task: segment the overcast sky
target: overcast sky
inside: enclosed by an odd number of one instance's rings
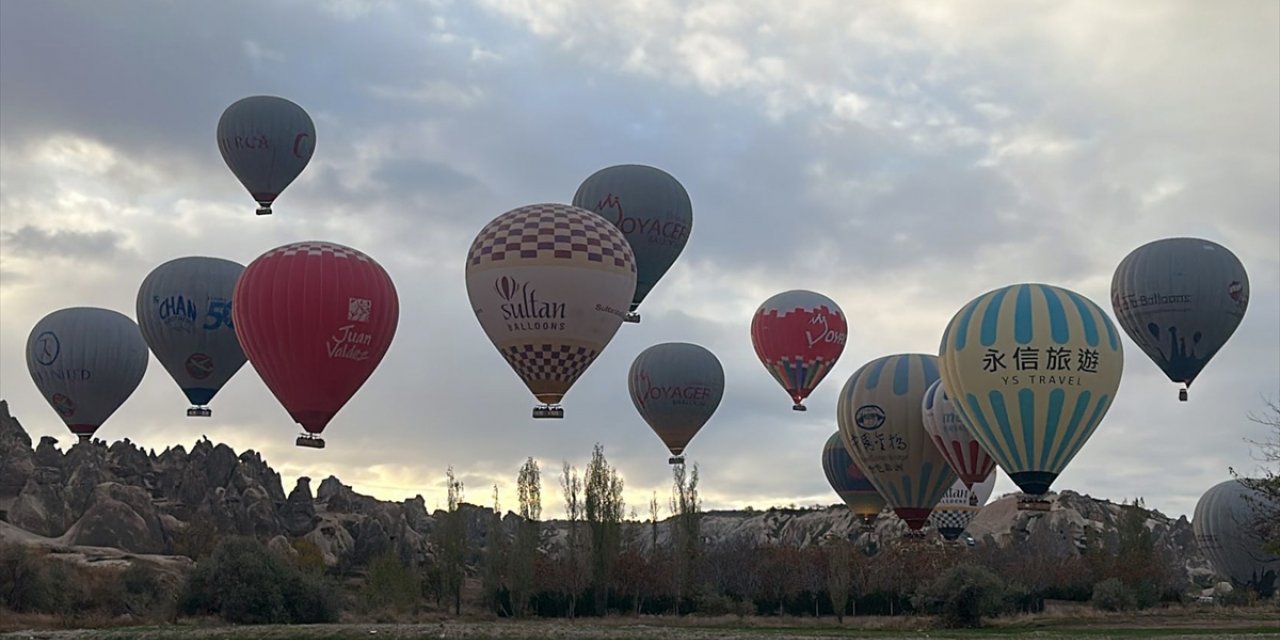
[[[628,504],[644,515],[654,488],[665,506],[670,480],[666,451],[631,406],[624,377],[633,357],[654,342],[689,341],[709,347],[726,366],[724,404],[688,449],[708,508],[837,502],[820,469],[819,450],[835,426],[835,399],[846,378],[870,359],[897,352],[934,352],[950,316],[974,296],[1005,284],[1038,280],[1078,290],[1108,310],[1111,273],[1128,251],[1155,238],[1189,235],[1216,240],[1236,253],[1248,270],[1253,295],[1242,325],[1179,404],[1175,388],[1127,338],[1124,379],[1111,412],[1054,486],[1120,501],[1137,496],[1170,515],[1189,514],[1201,493],[1236,469],[1256,469],[1247,441],[1267,434],[1247,418],[1280,392],[1280,4],[1267,0],[1208,2],[702,2],[554,0],[396,2],[249,0],[221,2],[0,2],[0,393],[30,433],[74,441],[26,373],[23,350],[29,330],[44,314],[67,306],[101,306],[132,315],[137,287],[152,268],[177,256],[213,255],[246,264],[272,247],[299,240],[328,240],[358,248],[376,258],[396,281],[402,309],[398,334],[380,368],[326,430],[327,450],[295,448],[297,428],[247,364],[214,401],[212,419],[187,419],[185,399],[154,357],[139,389],[97,434],[156,448],[209,438],[262,452],[291,488],[297,476],[337,476],[360,491],[393,500],[423,494],[431,507],[442,503],[445,467],[453,464],[471,502],[488,503],[497,481],[504,509],[515,507],[514,478],[526,455],[542,461],[547,515],[561,516],[556,476],[562,459],[583,467],[597,441],[625,478]],[[533,399],[486,338],[470,309],[463,280],[464,257],[475,233],[492,218],[521,204],[569,201],[580,182],[597,169],[619,163],[649,163],[676,175],[692,196],[695,224],[686,252],[643,304],[643,324],[626,325],[566,398],[563,421],[531,420]],[[263,218],[219,156],[213,133],[222,110],[242,96],[276,94],[303,105],[317,124],[316,152],[308,168]],[[799,414],[753,354],[749,337],[750,313],[771,294],[790,288],[814,289],[834,299],[849,314],[850,340],[838,365]]]

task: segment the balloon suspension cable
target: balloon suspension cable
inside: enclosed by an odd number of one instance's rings
[[[564,416],[564,410],[560,405],[549,405],[535,406],[532,411],[532,417],[536,419],[562,419]]]
[[[631,323],[640,323],[641,317],[639,313],[633,312],[628,312],[624,317],[624,322]]]
[[[189,417],[211,417],[211,410],[204,406],[193,406],[187,409],[186,415]]]
[[[802,404],[798,403],[797,403],[793,405],[793,410],[802,412],[807,411],[807,407]]]
[[[1019,494],[1018,498],[1017,509],[1020,511],[1045,512],[1050,511],[1051,505],[1050,501],[1043,495],[1037,495]]]
[[[1179,400],[1184,402],[1188,401],[1188,389],[1185,387],[1179,390]]]
[[[314,448],[321,449],[325,448],[325,442],[323,438],[307,433],[299,435],[295,442],[296,446],[308,448]]]

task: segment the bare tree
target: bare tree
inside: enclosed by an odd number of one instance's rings
[[[561,587],[569,602],[569,617],[575,617],[577,599],[585,589],[587,578],[586,547],[590,540],[583,535],[582,526],[584,515],[582,479],[577,470],[565,460],[562,470],[561,485],[569,528],[563,566],[565,578]]]
[[[843,619],[848,606],[852,577],[850,545],[847,541],[840,539],[835,539],[825,546],[827,565],[827,589],[833,609],[837,616],[838,622],[843,623]]]
[[[463,498],[463,483],[455,477],[452,465],[447,468],[447,509],[436,529],[436,544],[440,552],[439,565],[439,592],[452,597],[454,601],[455,615],[460,615],[462,588],[465,578],[468,541],[465,520],[460,509]]]
[[[493,484],[493,511],[486,525],[484,553],[482,559],[484,565],[483,580],[485,599],[495,613],[502,614],[508,613],[504,607],[502,597],[502,591],[509,588],[508,570],[509,564],[509,541],[502,520],[498,486]]]
[[[655,489],[652,494],[649,506],[650,518],[652,541],[651,554],[657,554],[658,530],[659,505]]]
[[[584,514],[591,533],[591,552],[592,578],[596,614],[604,614],[607,604],[609,587],[620,550],[622,521],[625,507],[622,495],[623,481],[614,468],[608,463],[601,445],[597,443],[593,450],[592,458],[587,468],[585,481]]]
[[[529,457],[519,470],[518,483],[519,515],[521,520],[517,528],[515,550],[511,555],[511,601],[514,615],[522,616],[526,613],[529,601],[537,589],[537,576],[534,569],[540,546],[541,487],[539,466],[533,458]]]
[[[669,506],[674,518],[674,525],[672,533],[673,584],[677,616],[681,598],[693,595],[702,542],[701,538],[700,521],[701,503],[697,489],[698,479],[698,468],[696,463],[690,472],[686,474],[685,464],[681,463],[673,466],[673,487]]]
[[[1256,449],[1255,457],[1263,466],[1258,477],[1242,478],[1232,469],[1232,473],[1247,487],[1257,492],[1256,496],[1245,494],[1254,514],[1254,520],[1248,524],[1253,535],[1264,542],[1264,547],[1270,553],[1280,556],[1280,404],[1275,400],[1265,400],[1266,407],[1261,415],[1249,414],[1250,420],[1267,428],[1266,439],[1260,441],[1248,440]]]

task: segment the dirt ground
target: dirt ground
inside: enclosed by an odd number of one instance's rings
[[[991,626],[971,631],[951,631],[929,628],[931,620],[921,617],[864,617],[847,619],[842,626],[833,618],[692,618],[657,617],[566,620],[446,620],[427,622],[377,624],[365,623],[283,626],[236,626],[186,623],[162,626],[67,629],[16,630],[0,635],[2,640],[230,640],[234,639],[367,640],[451,639],[486,640],[564,639],[569,640],[717,640],[735,638],[767,638],[777,640],[812,638],[970,638],[991,637],[1053,640],[1060,638],[1226,638],[1280,638],[1280,610],[1188,610],[1133,614],[1041,614],[991,620]],[[15,629],[12,621],[3,628]]]

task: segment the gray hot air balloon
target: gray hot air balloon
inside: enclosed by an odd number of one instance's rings
[[[229,260],[209,257],[185,257],[169,261],[157,267],[144,279],[136,298],[136,314],[143,337],[150,348],[193,405],[187,412],[187,416],[210,416],[210,410],[205,406],[246,361],[233,326],[231,302],[237,280],[245,267]]]
[[[1139,247],[1124,258],[1114,274],[1111,289],[1113,310],[1119,323],[1134,342],[1176,383],[1183,383],[1179,399],[1187,400],[1187,388],[1209,361],[1227,341],[1243,318],[1249,299],[1249,281],[1243,265],[1229,250],[1211,241],[1193,238],[1169,238],[1155,241]]]
[[[316,134],[312,120],[300,106],[286,99],[272,96],[250,96],[235,102],[224,111],[217,126],[217,141],[219,149],[227,165],[259,204],[258,215],[270,214],[272,204],[284,189],[298,176],[308,163],[314,150]]]
[[[631,246],[637,262],[637,283],[627,322],[639,322],[639,316],[635,311],[651,290],[674,263],[686,245],[692,226],[692,208],[690,199],[684,187],[671,175],[659,169],[643,165],[617,165],[600,170],[588,177],[580,186],[574,196],[572,205],[597,213],[611,222],[621,230]]]
[[[639,354],[631,366],[628,378],[628,386],[633,403],[641,415],[672,453],[669,463],[676,464],[683,461],[683,452],[690,441],[714,413],[721,401],[724,389],[724,371],[718,359],[708,350],[698,345],[686,343],[665,343],[652,346]]]
[[[1266,553],[1261,542],[1252,532],[1250,524],[1261,513],[1276,514],[1280,506],[1269,502],[1264,494],[1247,487],[1239,480],[1229,480],[1211,487],[1197,503],[1192,524],[1196,541],[1209,562],[1218,573],[1238,584],[1251,586],[1267,597],[1274,592],[1280,567],[1280,557]]]
[[[147,347],[135,322],[119,312],[99,308],[77,307],[56,311],[44,317],[33,328],[27,341],[26,356],[29,371],[40,393],[81,441],[86,441],[133,392],[143,377],[147,364]]]

